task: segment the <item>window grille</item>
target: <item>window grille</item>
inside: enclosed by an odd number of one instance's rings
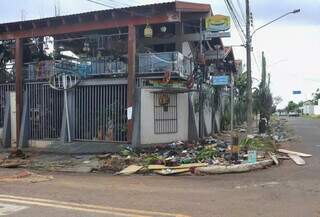
[[[159,134],[176,133],[177,131],[178,126],[177,119],[177,94],[173,94],[155,93],[154,96],[154,132],[155,134]]]

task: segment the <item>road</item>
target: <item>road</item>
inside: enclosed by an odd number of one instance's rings
[[[320,217],[320,121],[297,118],[292,118],[288,121],[299,137],[298,141],[284,146],[291,149],[313,154],[313,158],[307,158],[307,166],[298,166],[289,161],[284,161],[280,167],[274,167],[264,170],[249,173],[209,176],[182,176],[172,177],[150,176],[138,176],[120,177],[101,174],[71,174],[53,173],[54,180],[40,183],[10,182],[0,182],[0,216],[8,214],[18,217],[62,217],[125,216],[175,216],[214,217],[235,217],[244,216],[253,217],[257,216],[262,217]]]

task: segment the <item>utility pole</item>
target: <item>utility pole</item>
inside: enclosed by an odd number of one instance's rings
[[[230,75],[230,79],[231,77],[230,82],[230,127],[232,133],[234,129],[234,76],[232,71],[229,72],[231,72]]]
[[[246,0],[246,56],[247,62],[247,93],[246,97],[247,109],[247,132],[250,133],[252,132],[252,82],[251,55],[251,45],[250,20],[250,9],[249,0]]]
[[[198,69],[198,73],[200,73],[199,80],[200,80],[199,85],[199,138],[200,140],[203,139],[203,122],[204,118],[203,109],[203,100],[204,102],[203,95],[203,88],[204,74],[203,67],[199,67]],[[204,64],[203,61],[203,51],[202,36],[203,38],[202,18],[200,18],[200,54],[198,60],[199,64]]]

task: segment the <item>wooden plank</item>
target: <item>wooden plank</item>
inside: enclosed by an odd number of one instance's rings
[[[292,151],[284,149],[278,149],[277,151],[281,153],[290,154],[299,155],[297,156],[304,157],[313,157],[311,156],[313,155],[304,153]]]
[[[119,172],[116,173],[116,175],[129,175],[133,174],[137,172],[143,168],[143,166],[133,165],[131,165],[127,167]]]
[[[293,154],[288,154],[289,157],[298,165],[305,165],[306,163],[300,156]]]
[[[279,165],[279,163],[278,159],[276,155],[270,152],[268,152],[269,155],[272,160],[273,160],[276,165]]]
[[[171,169],[188,169],[194,167],[205,167],[209,165],[206,163],[191,163],[189,164],[184,164],[177,166],[167,167],[164,165],[149,165],[148,168],[150,170],[154,170]]]
[[[259,169],[262,169],[273,164],[273,160],[271,159],[266,159],[268,160],[261,161],[254,163],[249,163],[234,165],[228,165],[230,166],[223,165],[225,166],[218,165],[214,165],[206,167],[200,167],[195,169],[195,173],[198,174],[215,174],[234,173],[239,173],[246,172]]]
[[[191,170],[188,168],[186,169],[170,169],[154,170],[153,172],[160,175],[174,175],[188,172]]]

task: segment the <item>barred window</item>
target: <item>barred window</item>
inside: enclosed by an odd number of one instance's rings
[[[177,94],[158,93],[154,93],[154,132],[155,134],[159,134],[176,133],[177,131],[177,124],[178,126],[177,119]]]

